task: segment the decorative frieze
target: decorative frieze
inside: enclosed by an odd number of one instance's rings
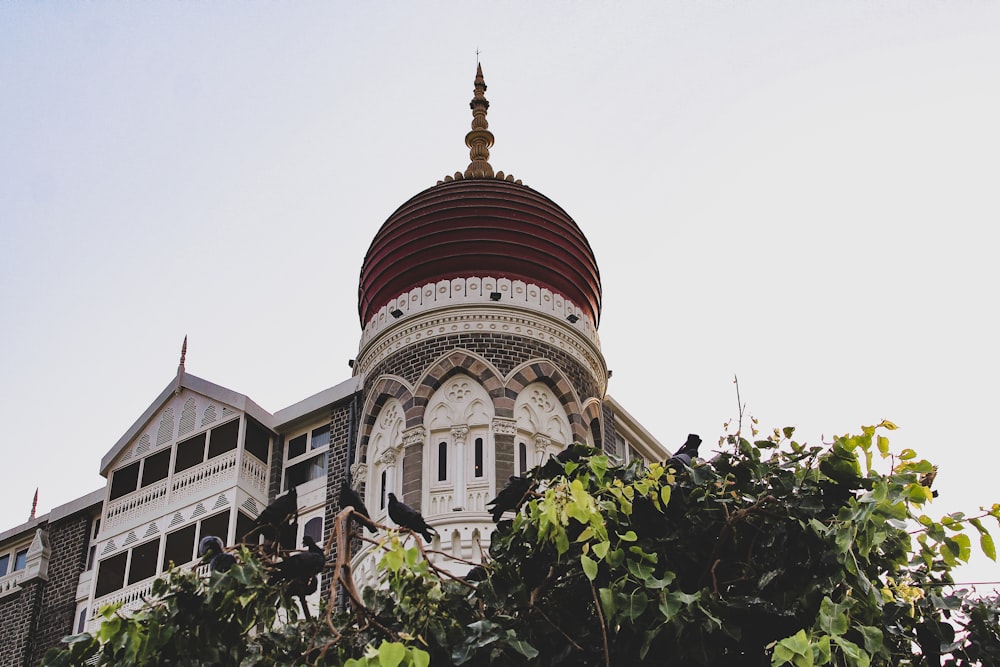
[[[516,422],[512,420],[502,419],[494,419],[492,423],[492,430],[494,434],[509,435],[516,435]]]

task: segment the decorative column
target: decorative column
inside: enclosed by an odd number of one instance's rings
[[[456,426],[451,429],[451,434],[454,442],[455,462],[455,490],[453,511],[462,511],[467,503],[466,478],[465,453],[466,444],[465,441],[469,430],[467,426]]]
[[[535,459],[535,463],[539,465],[544,463],[545,454],[551,445],[551,439],[544,435],[536,434],[534,438]]]
[[[46,581],[48,580],[48,567],[51,554],[51,549],[49,545],[47,533],[40,528],[38,528],[27,552],[24,580],[36,578]]]

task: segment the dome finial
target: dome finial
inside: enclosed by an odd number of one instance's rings
[[[473,113],[472,130],[466,135],[465,142],[469,148],[471,161],[464,174],[465,178],[494,178],[493,168],[489,163],[489,148],[494,144],[494,136],[488,129],[487,114],[489,103],[485,96],[486,87],[481,66],[478,62],[477,52],[477,71],[474,86],[474,96],[470,104]]]

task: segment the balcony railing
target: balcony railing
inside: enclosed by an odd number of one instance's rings
[[[266,465],[245,454],[241,467],[237,468],[238,451],[234,451],[219,456],[134,492],[110,502],[106,514],[103,531],[123,527],[139,521],[170,506],[194,497],[202,497],[217,489],[232,485],[237,479],[244,488],[263,500],[267,497],[268,470]]]
[[[18,584],[23,578],[24,574],[24,570],[20,570],[4,576],[0,578],[0,597],[1,597],[18,589]]]
[[[132,611],[139,608],[150,595],[155,577],[152,577],[94,600],[90,616],[95,618],[100,609],[111,604],[121,603],[120,611]]]

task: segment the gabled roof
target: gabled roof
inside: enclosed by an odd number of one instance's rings
[[[249,415],[266,427],[273,430],[273,416],[245,395],[181,371],[179,378],[172,379],[165,388],[101,460],[100,474],[106,477],[110,466],[116,458],[141,431],[148,425],[150,421],[176,393],[185,388],[232,407]]]

